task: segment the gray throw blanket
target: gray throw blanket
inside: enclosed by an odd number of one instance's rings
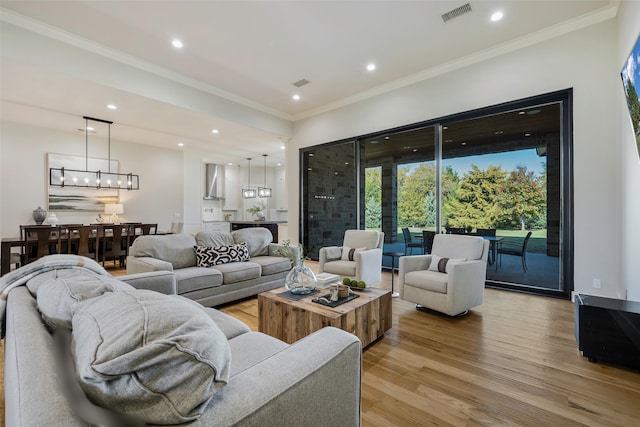
[[[0,277],[0,321],[1,327],[0,334],[0,338],[4,338],[5,334],[5,321],[7,300],[9,292],[14,288],[25,284],[31,279],[39,275],[53,270],[70,269],[76,269],[93,272],[98,275],[110,275],[100,264],[95,261],[88,258],[75,255],[49,255]]]

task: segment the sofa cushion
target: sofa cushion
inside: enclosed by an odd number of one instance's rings
[[[246,243],[244,242],[238,244],[218,246],[194,246],[194,250],[196,255],[196,262],[198,267],[210,267],[221,264],[225,264],[233,262],[241,262],[249,260],[249,252]]]
[[[272,243],[273,236],[267,228],[261,227],[252,227],[235,230],[231,233],[236,243],[246,242],[249,249],[250,257],[269,255],[269,244]]]
[[[223,274],[216,268],[189,267],[173,271],[176,277],[176,290],[178,294],[220,286],[223,282]]]
[[[260,265],[252,262],[234,262],[236,263],[222,264],[215,267],[223,274],[223,284],[230,284],[247,280],[255,279],[260,277],[262,272]]]
[[[89,398],[98,405],[136,417],[147,423],[160,424],[177,424],[195,420],[202,414],[213,395],[227,383],[230,370],[230,349],[226,337],[204,311],[178,298],[144,290],[135,290],[110,293],[85,301],[73,316],[73,352],[80,384]]]
[[[256,263],[260,265],[262,269],[262,276],[279,273],[285,271],[289,272],[292,268],[292,263],[290,259],[285,257],[275,256],[258,256],[250,259],[250,261]]]
[[[443,273],[426,270],[419,270],[417,271],[413,271],[405,274],[404,279],[404,284],[410,286],[421,289],[434,292],[445,294],[447,293],[448,276]]]
[[[136,257],[151,257],[172,263],[174,269],[196,266],[196,258],[193,248],[195,245],[195,237],[185,234],[172,234],[170,235],[150,235],[140,236],[135,239],[130,249],[129,255]]]
[[[352,261],[348,261],[337,260],[324,263],[324,271],[344,276],[355,276],[356,263]]]
[[[196,244],[199,246],[218,246],[233,245],[236,243],[230,233],[220,232],[209,232],[201,231],[195,234]]]
[[[51,329],[62,328],[71,329],[71,323],[76,304],[82,301],[100,296],[106,292],[112,292],[120,290],[135,290],[132,286],[109,276],[76,275],[59,278],[51,278],[40,286],[37,292],[37,305],[44,321]]]

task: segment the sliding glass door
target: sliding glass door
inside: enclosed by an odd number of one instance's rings
[[[403,228],[408,228],[415,239],[421,237],[424,230],[446,233],[460,233],[481,236],[490,241],[491,251],[486,285],[568,298],[573,287],[572,183],[571,90],[565,90],[441,118],[336,143],[305,149],[301,151],[302,185],[302,219],[301,235],[313,258],[320,246],[340,243],[345,229],[352,228],[381,229],[385,234],[385,251],[404,252]]]

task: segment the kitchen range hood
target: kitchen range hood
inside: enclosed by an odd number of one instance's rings
[[[205,166],[205,187],[204,185],[205,193],[203,199],[208,200],[220,200],[225,198],[224,189],[224,180],[225,174],[223,165],[206,163]]]

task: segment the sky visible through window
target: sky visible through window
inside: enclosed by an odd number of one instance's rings
[[[533,171],[536,176],[540,176],[544,170],[543,165],[546,161],[546,157],[542,157],[538,156],[535,149],[522,150],[500,153],[495,153],[446,159],[442,162],[444,166],[451,166],[462,177],[465,173],[471,169],[471,165],[474,164],[481,170],[486,170],[490,165],[501,166],[503,170],[509,172],[516,169],[517,164],[525,165],[528,171]],[[409,173],[412,173],[421,163],[403,164],[401,167],[409,167]]]

